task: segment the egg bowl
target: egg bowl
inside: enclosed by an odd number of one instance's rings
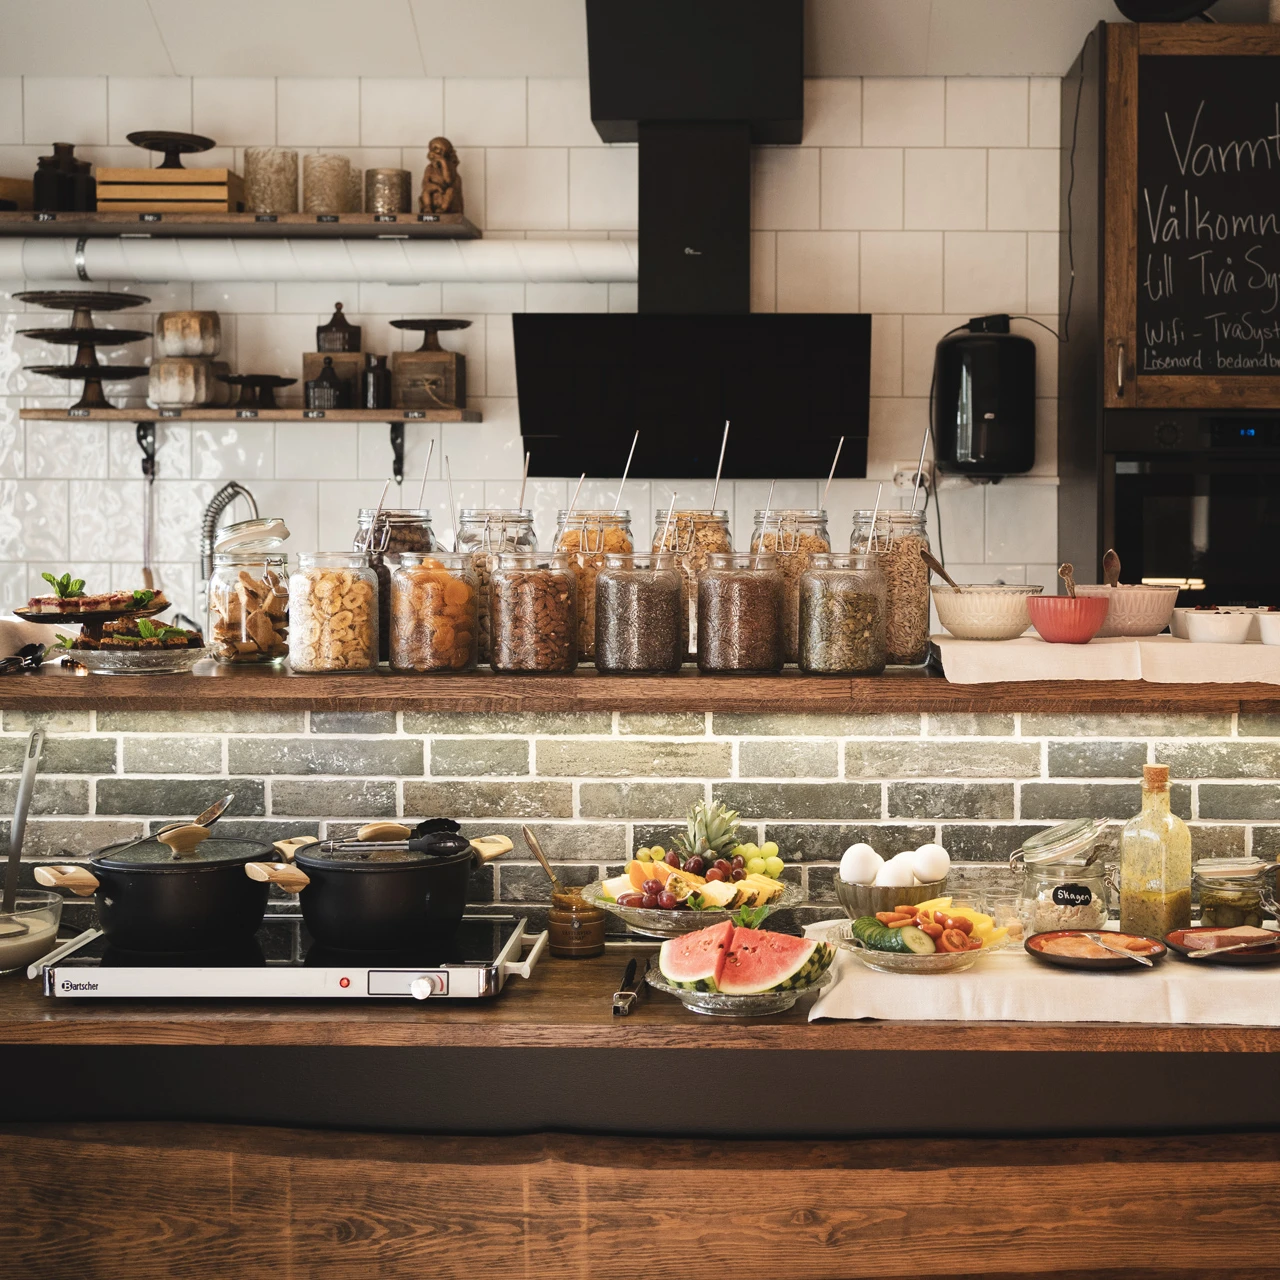
[[[964,586],[958,591],[947,585],[936,585],[931,588],[933,600],[941,625],[957,639],[974,640],[1007,640],[1021,635],[1032,625],[1026,600],[1043,592],[1042,585],[1011,585],[997,584]]]
[[[1106,597],[1110,603],[1107,614],[1097,634],[1098,638],[1125,637],[1148,637],[1160,634],[1170,622],[1180,588],[1173,586],[1120,585],[1114,588],[1101,584],[1077,585],[1077,595],[1087,597]]]
[[[944,895],[947,878],[908,887],[877,886],[850,883],[843,880],[837,875],[835,880],[836,894],[842,908],[851,920],[885,911],[890,911],[899,904],[916,905]]]

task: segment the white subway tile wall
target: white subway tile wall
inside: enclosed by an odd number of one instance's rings
[[[871,506],[883,480],[886,504],[910,504],[891,476],[915,462],[926,421],[934,345],[946,331],[989,309],[1028,313],[1053,326],[1058,306],[1058,79],[853,78],[808,80],[802,146],[758,148],[753,162],[752,308],[780,312],[862,311],[873,314],[871,432],[867,480],[836,480],[828,501],[834,540],[846,541],[854,509]],[[77,140],[96,163],[139,163],[125,135],[138,128],[194,129],[219,141],[201,162],[243,169],[245,146],[276,145],[341,152],[357,167],[402,166],[419,181],[427,141],[443,131],[458,147],[469,215],[491,238],[598,238],[636,235],[638,151],[601,143],[591,124],[586,80],[525,79],[17,78],[0,78],[0,174],[25,177],[54,140]],[[415,503],[430,440],[437,440],[425,491],[439,531],[450,537],[444,458],[452,465],[456,505],[514,503],[522,463],[511,325],[513,311],[629,311],[637,305],[635,284],[365,283],[131,284],[94,281],[147,296],[150,303],[116,323],[146,328],[160,310],[198,307],[223,313],[223,357],[241,372],[301,373],[301,357],[338,300],[364,329],[366,349],[397,352],[418,343],[389,324],[395,318],[442,314],[471,320],[471,328],[443,339],[468,357],[469,402],[486,416],[477,426],[407,426],[407,485],[388,500]],[[123,583],[139,563],[143,485],[132,425],[20,423],[18,407],[66,407],[77,389],[23,371],[23,365],[60,361],[66,352],[16,337],[16,330],[52,322],[12,296],[43,283],[0,273],[0,607],[10,607],[38,589],[43,569],[70,568]],[[285,516],[295,551],[344,546],[354,530],[355,506],[375,504],[392,460],[386,429],[378,425],[162,424],[154,502],[158,580],[187,613],[197,609],[199,519],[204,501],[229,478],[247,482],[263,511]],[[1056,491],[1056,343],[1048,332],[1017,322],[1039,347],[1037,463],[1033,474],[988,487],[950,480],[941,487],[943,550],[965,578],[1054,583]],[[687,502],[709,501],[710,483],[677,479],[629,484],[625,498],[640,542],[674,489]],[[540,536],[546,541],[571,490],[569,479],[539,479],[528,487]],[[725,482],[720,491],[743,543],[767,485]],[[821,493],[818,479],[779,486],[786,500],[813,506]],[[107,388],[118,403],[141,404],[146,387],[137,382]],[[145,343],[103,354],[117,364],[151,357]],[[281,399],[300,403],[298,385]]]

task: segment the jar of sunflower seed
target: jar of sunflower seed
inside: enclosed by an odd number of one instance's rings
[[[930,550],[924,511],[880,510],[877,515],[870,510],[855,511],[850,547],[853,553],[879,552],[886,583],[885,636],[887,664],[892,665],[919,666],[928,660],[930,610],[929,571],[921,558],[921,552]]]
[[[784,581],[784,641],[785,661],[792,664],[799,660],[800,579],[815,555],[831,553],[831,547],[827,524],[827,513],[823,510],[780,510],[756,510],[750,551],[772,553],[776,556]]]
[[[729,554],[733,550],[727,509],[705,510],[679,509],[669,512],[664,509],[655,511],[652,552],[674,552],[682,583],[682,614],[687,635],[687,660],[695,660],[697,652],[698,577],[708,567],[712,554]]]
[[[554,550],[559,554],[567,555],[577,582],[578,649],[580,660],[594,661],[596,634],[596,579],[605,562],[606,555],[630,554],[634,551],[629,511],[580,510],[558,512]]]
[[[291,668],[296,672],[364,671],[376,669],[378,662],[378,634],[377,579],[367,554],[355,552],[302,554],[289,583],[289,652]]]
[[[489,662],[491,654],[491,577],[501,554],[533,553],[537,547],[532,511],[528,509],[465,508],[460,510],[455,545],[455,552],[470,554],[477,579],[478,597],[478,656],[481,663]]]

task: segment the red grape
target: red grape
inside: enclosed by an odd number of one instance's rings
[[[738,882],[744,880],[746,876],[745,870],[741,868],[734,868],[731,873],[731,880],[734,882]]]
[[[642,888],[643,894],[647,896],[656,896],[663,891],[663,883],[656,879],[649,879],[644,882]]]
[[[745,859],[740,855],[736,855],[732,860],[732,869],[736,870],[745,869]]]
[[[656,909],[659,905],[659,895],[646,893],[642,897],[640,905],[645,909]]]
[[[643,895],[636,892],[631,892],[620,895],[617,900],[618,906],[631,907],[636,907],[640,906],[643,900]]]
[[[677,899],[673,893],[665,890],[658,895],[658,905],[663,909],[672,909],[676,907]]]
[[[678,852],[672,850],[665,855],[665,860],[666,864],[678,869],[680,866],[680,858]]]
[[[725,873],[718,866],[714,866],[706,872],[705,878],[708,882],[715,881],[723,881],[725,878]]]
[[[694,875],[702,875],[706,864],[704,859],[699,855],[694,854],[686,862],[683,869],[687,872]]]
[[[732,864],[729,860],[722,858],[716,861],[714,866],[726,874],[733,869]]]

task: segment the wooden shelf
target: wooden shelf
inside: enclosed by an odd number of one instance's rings
[[[62,421],[71,420],[120,422],[167,421],[227,422],[242,421],[309,421],[318,420],[359,423],[478,423],[483,421],[481,411],[469,409],[414,410],[393,409],[377,410],[353,409],[309,410],[298,408],[242,409],[233,406],[222,408],[159,409],[142,406],[138,408],[82,409],[20,409],[20,417],[25,420],[44,421]]]
[[[0,236],[138,236],[206,238],[352,238],[477,239],[482,232],[462,214],[439,215],[437,221],[421,222],[416,214],[388,215],[391,221],[379,220],[379,214],[353,213],[328,216],[301,213],[275,215],[273,221],[263,221],[265,215],[226,213],[65,213],[49,214],[21,211],[0,213]]]

